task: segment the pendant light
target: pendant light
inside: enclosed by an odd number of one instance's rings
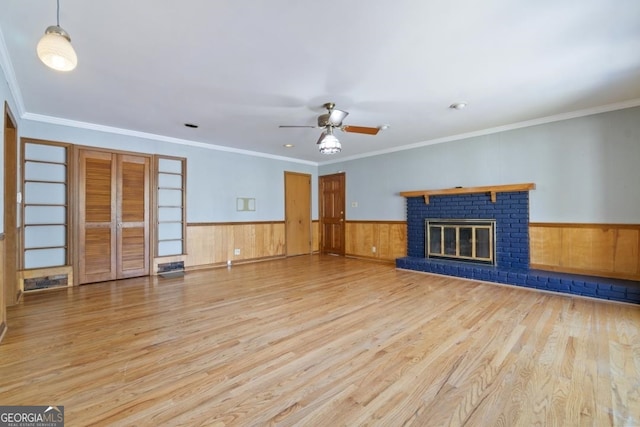
[[[333,131],[332,127],[328,127],[327,131],[321,136],[321,140],[319,142],[319,149],[320,153],[325,154],[333,154],[337,153],[341,151],[341,145],[338,139],[333,135]]]
[[[57,18],[56,25],[50,26],[46,29],[45,34],[38,43],[37,48],[37,52],[38,56],[43,63],[54,70],[63,71],[72,71],[77,65],[77,56],[70,42],[71,40],[67,32],[62,29],[59,25],[59,13],[60,9],[59,0],[57,0]]]

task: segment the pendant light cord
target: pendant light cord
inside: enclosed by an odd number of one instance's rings
[[[59,28],[60,24],[59,26],[59,21],[60,9],[59,0],[57,0],[57,25]]]

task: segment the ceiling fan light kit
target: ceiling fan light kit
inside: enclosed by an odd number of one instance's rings
[[[347,125],[342,124],[343,120],[347,117],[349,113],[335,108],[335,103],[329,102],[322,105],[328,112],[317,117],[317,126],[299,125],[280,125],[279,128],[325,128],[318,141],[319,149],[322,154],[334,154],[341,151],[341,144],[337,138],[333,135],[333,129],[337,128],[345,132],[356,133],[371,135],[376,135],[382,129],[388,128],[388,125],[377,127],[370,127]]]
[[[322,134],[318,142],[319,148],[320,153],[330,155],[328,154],[333,154],[337,153],[341,151],[341,144],[337,138],[333,135],[331,127],[326,132]]]
[[[77,55],[70,42],[71,40],[69,34],[59,26],[59,0],[57,0],[57,24],[47,28],[44,35],[38,43],[36,48],[38,57],[44,64],[53,69],[60,71],[70,71],[76,68],[77,64]]]

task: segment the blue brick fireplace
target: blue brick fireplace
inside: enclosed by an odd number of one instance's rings
[[[513,191],[489,194],[485,193],[432,195],[427,198],[422,196],[406,197],[407,221],[407,256],[396,260],[397,268],[519,286],[619,301],[640,304],[640,284],[637,282],[588,276],[583,276],[530,269],[529,264],[530,255],[529,234],[529,191]],[[495,265],[486,265],[455,260],[444,260],[425,257],[425,244],[426,238],[425,223],[427,219],[486,220],[496,220],[495,237]]]

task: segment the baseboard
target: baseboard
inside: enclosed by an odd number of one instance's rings
[[[247,259],[239,260],[232,260],[232,266],[268,261],[273,260],[287,258],[283,255],[273,256]],[[205,264],[193,266],[185,266],[185,271],[195,271],[216,268],[228,267],[228,264],[225,262],[221,262],[217,263]]]
[[[345,254],[345,257],[364,260],[371,261],[373,261],[386,264],[391,264],[395,265],[395,258],[393,259],[388,259],[373,257],[351,254]]]

